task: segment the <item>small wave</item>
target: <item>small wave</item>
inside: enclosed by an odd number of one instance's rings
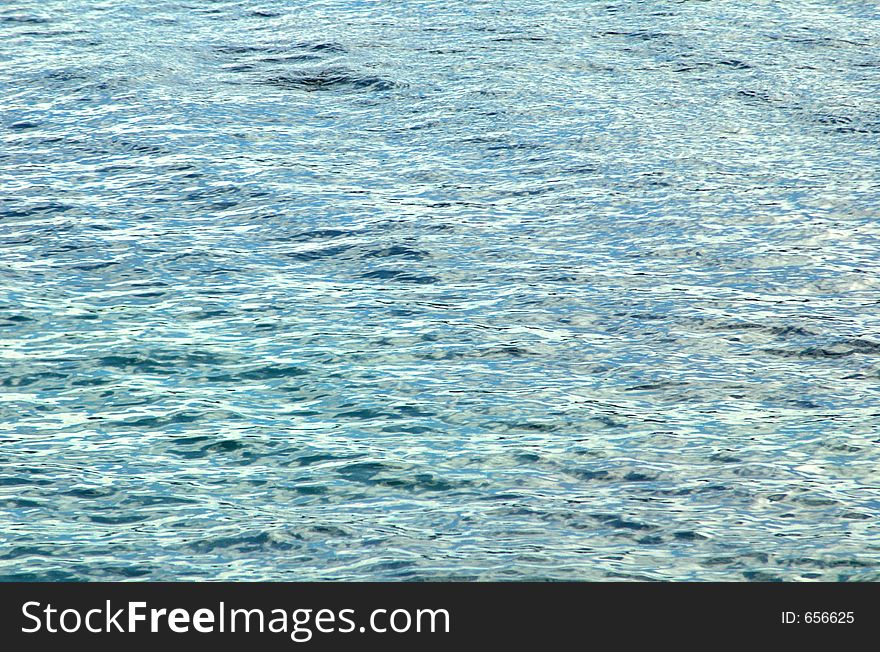
[[[358,74],[350,70],[341,68],[332,68],[320,70],[285,74],[265,79],[262,84],[284,89],[301,90],[309,92],[347,90],[380,91],[390,91],[400,85],[393,81],[376,76]]]
[[[438,278],[430,275],[423,275],[407,271],[397,270],[376,270],[361,275],[361,278],[368,279],[391,280],[405,283],[422,284],[435,284],[439,282]]]

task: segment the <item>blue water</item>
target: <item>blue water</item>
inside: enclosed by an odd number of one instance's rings
[[[869,2],[500,1],[322,2],[12,0],[0,12],[0,579],[521,580],[880,580],[880,8]]]

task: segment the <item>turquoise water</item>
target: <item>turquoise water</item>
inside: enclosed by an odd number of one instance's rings
[[[11,1],[0,11],[0,579],[141,579],[396,580],[433,579],[879,580],[880,564],[880,9],[868,2],[590,2],[379,2]]]

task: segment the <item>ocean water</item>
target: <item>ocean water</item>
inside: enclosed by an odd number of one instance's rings
[[[879,580],[880,563],[880,8],[860,1],[507,1],[319,2],[10,0],[0,13],[0,578],[46,580]]]

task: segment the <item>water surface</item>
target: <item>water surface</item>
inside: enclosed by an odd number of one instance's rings
[[[880,11],[869,2],[474,1],[361,2],[11,1],[0,11],[0,579],[522,580],[878,580],[880,572]]]

